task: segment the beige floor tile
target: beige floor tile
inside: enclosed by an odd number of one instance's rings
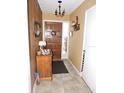
[[[77,73],[75,70],[69,62],[65,60],[64,63],[66,66],[69,72],[70,73],[60,74],[54,74],[53,76],[53,80],[51,81],[48,80],[44,81],[40,81],[40,84],[38,85],[36,89],[36,93],[91,93],[91,92],[87,86],[81,78]]]

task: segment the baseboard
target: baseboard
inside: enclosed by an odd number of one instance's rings
[[[79,76],[81,76],[80,73],[76,67],[75,67],[70,59],[68,59],[68,63],[69,61],[70,63],[73,67]]]

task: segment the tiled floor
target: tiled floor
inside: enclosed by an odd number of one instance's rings
[[[64,63],[66,66],[69,72],[70,73],[60,74],[53,74],[53,80],[51,81],[40,81],[40,83],[36,88],[36,92],[34,93],[91,93],[91,92],[84,82],[79,76],[76,72],[75,70],[69,62],[65,60]]]

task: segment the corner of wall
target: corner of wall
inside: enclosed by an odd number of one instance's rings
[[[68,61],[72,66],[75,70],[80,77],[80,71],[75,67],[70,59],[68,59]]]

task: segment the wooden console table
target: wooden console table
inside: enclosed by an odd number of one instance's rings
[[[39,74],[40,80],[51,80],[52,78],[52,54],[48,54],[50,55],[38,55],[36,56],[37,64],[37,71]]]

